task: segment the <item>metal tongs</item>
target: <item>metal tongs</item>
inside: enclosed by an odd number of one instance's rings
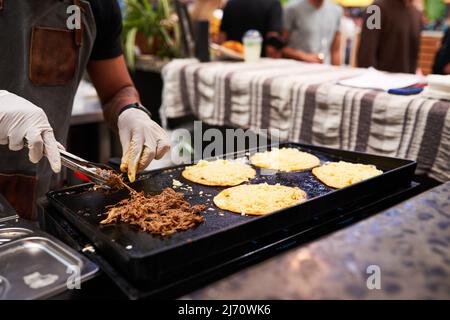
[[[114,171],[115,170],[106,165],[92,162],[83,159],[64,150],[60,150],[61,158],[61,164],[66,167],[74,171],[74,172],[78,172],[88,177],[91,181],[105,189],[111,189],[110,183],[113,181],[110,171]]]
[[[66,151],[59,148],[59,150],[61,157],[61,164],[66,167],[72,170],[76,173],[80,173],[86,177],[92,182],[104,189],[110,189],[113,187],[109,184],[114,180],[110,173],[115,171],[114,169],[107,165],[91,162],[81,158]],[[24,140],[24,146],[28,148],[28,142]]]

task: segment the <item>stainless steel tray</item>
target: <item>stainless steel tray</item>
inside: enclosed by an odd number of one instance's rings
[[[15,211],[5,198],[4,198],[2,194],[0,194],[0,222],[9,220],[14,219],[18,217]]]
[[[43,299],[57,294],[68,289],[74,289],[84,281],[90,278],[98,271],[98,267],[87,259],[49,239],[41,237],[28,237],[16,240],[0,246],[0,299],[4,299],[8,300],[15,299],[25,300],[38,299]]]

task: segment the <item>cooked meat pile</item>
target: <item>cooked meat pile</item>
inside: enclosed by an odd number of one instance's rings
[[[131,198],[123,200],[115,205],[107,207],[107,211],[108,217],[100,223],[107,224],[119,221],[138,226],[143,230],[156,234],[167,236],[179,231],[186,230],[194,227],[204,221],[204,217],[198,214],[206,208],[204,205],[199,205],[191,206],[184,198],[184,194],[175,192],[172,188],[166,188],[161,194],[153,196],[147,196],[142,192],[131,191]]]

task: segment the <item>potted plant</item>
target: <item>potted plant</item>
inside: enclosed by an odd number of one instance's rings
[[[162,64],[168,60],[180,56],[180,35],[177,16],[174,12],[174,7],[173,0],[125,0],[125,10],[123,22],[123,31],[122,35],[127,63],[131,70],[135,70],[136,62],[140,61],[145,63]]]
[[[178,18],[175,12],[175,0],[124,0],[125,8],[123,20],[123,26],[122,39],[126,60],[136,87],[140,94],[142,103],[151,111],[153,120],[160,123],[159,109],[161,104],[161,99],[163,84],[161,76],[161,68],[172,59],[180,56],[180,47],[181,45]]]

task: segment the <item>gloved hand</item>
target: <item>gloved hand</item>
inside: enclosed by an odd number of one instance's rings
[[[158,160],[162,158],[166,152],[170,150],[170,140],[166,132],[143,111],[138,109],[127,109],[119,116],[118,121],[119,135],[123,150],[123,155],[120,168],[122,172],[128,172],[129,181],[134,183],[136,173],[144,170],[150,163],[154,159]]]
[[[9,144],[9,149],[13,151],[21,150],[24,146],[24,142],[27,142],[29,150],[29,158],[32,163],[38,163],[44,155],[48,158],[52,170],[56,173],[60,172],[61,168],[61,160],[57,142],[54,136],[53,131],[43,110],[30,102],[14,94],[4,91],[0,91],[0,144],[5,145]]]

